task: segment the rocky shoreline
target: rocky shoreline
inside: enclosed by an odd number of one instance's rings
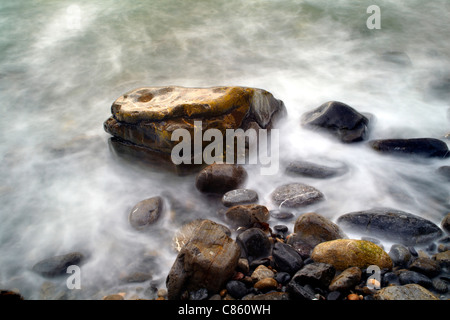
[[[232,164],[213,164],[202,168],[197,174],[193,183],[199,194],[209,196],[221,208],[217,214],[211,211],[211,218],[188,221],[174,236],[173,243],[177,255],[164,283],[151,284],[149,299],[162,300],[433,300],[448,299],[448,285],[450,281],[450,214],[444,217],[440,225],[411,213],[391,208],[368,208],[364,211],[345,213],[334,222],[317,212],[309,212],[306,207],[326,200],[325,195],[315,187],[299,182],[274,186],[270,198],[271,203],[261,203],[257,191],[245,188],[246,182],[250,178],[244,166]],[[220,130],[256,127],[260,129],[273,128],[275,121],[286,113],[283,103],[264,90],[238,87],[219,87],[190,91],[186,88],[174,87],[163,88],[155,87],[131,91],[117,100],[112,106],[112,115],[104,124],[105,131],[128,143],[168,154],[173,146],[169,133],[178,128],[185,128],[194,135],[194,120],[202,119],[207,127]],[[341,143],[360,143],[367,139],[373,115],[360,113],[342,102],[330,101],[307,113],[301,119],[301,126],[333,136]],[[374,151],[395,156],[430,158],[446,158],[449,154],[446,142],[433,138],[372,140],[367,143]],[[160,194],[136,203],[128,215],[128,224],[138,232],[150,230],[175,203],[174,199]],[[46,278],[54,278],[65,274],[68,266],[81,265],[91,257],[79,252],[73,252],[38,261],[30,270]],[[325,166],[306,161],[293,161],[283,169],[293,176],[326,179],[346,174],[346,165]],[[150,270],[155,264],[146,258],[132,274],[126,276],[127,282],[142,283],[151,280]],[[130,298],[125,292],[104,295],[103,300],[121,300]],[[5,290],[0,293],[2,298],[23,298],[17,291]],[[443,179],[448,177],[448,167],[442,166],[435,174]],[[307,212],[295,217],[293,211],[298,207]],[[381,243],[386,241],[394,243],[387,252]],[[289,230],[288,222],[295,218],[293,230]],[[348,233],[359,234],[361,238],[348,238]],[[178,105],[163,106],[168,100]],[[64,292],[59,298],[67,298]],[[59,295],[51,294],[53,300]]]

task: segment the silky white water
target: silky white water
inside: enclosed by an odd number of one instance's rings
[[[173,172],[121,159],[108,144],[109,135],[103,131],[103,121],[109,117],[111,103],[122,94],[137,87],[173,85],[199,87],[230,85],[263,88],[285,103],[289,115],[280,125],[280,170],[276,175],[262,176],[256,166],[248,166],[249,178],[245,186],[258,192],[261,203],[274,210],[269,195],[280,184],[297,181],[312,185],[324,193],[326,200],[316,205],[293,211],[297,215],[312,210],[333,220],[345,213],[385,206],[419,215],[438,224],[449,210],[449,185],[436,174],[436,168],[450,164],[448,159],[427,159],[422,161],[378,155],[364,143],[343,144],[328,136],[300,126],[300,115],[330,100],[342,101],[359,111],[372,114],[369,139],[430,137],[442,139],[449,131],[450,26],[448,22],[450,2],[445,0],[426,2],[416,0],[408,1],[216,1],[101,1],[3,0],[0,4],[0,130],[1,134],[0,205],[0,289],[18,289],[26,299],[42,299],[42,284],[51,281],[60,291],[66,278],[45,279],[30,270],[41,259],[74,251],[86,252],[88,256],[81,270],[81,289],[67,293],[66,298],[99,299],[109,293],[126,292],[127,296],[152,297],[150,286],[161,288],[176,255],[172,249],[170,239],[181,223],[199,217],[221,221],[216,208],[194,188],[195,175],[179,176]],[[130,209],[140,200],[169,193],[190,212],[171,214],[168,209],[152,231],[144,233],[132,229],[127,220]],[[322,180],[285,175],[283,166],[290,159],[346,163],[350,170],[343,176]],[[154,259],[153,280],[142,283],[122,283],[119,276],[144,256]],[[381,29],[368,29],[366,22],[371,14],[365,11],[373,3],[380,7]],[[271,226],[285,222],[292,229],[292,222],[270,220]]]

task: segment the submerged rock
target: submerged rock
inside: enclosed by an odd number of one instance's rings
[[[334,177],[342,175],[348,170],[346,166],[343,165],[338,167],[333,167],[322,165],[317,164],[306,161],[297,160],[289,163],[286,168],[286,172],[292,175],[298,175],[306,177],[314,178],[319,179],[325,179]]]
[[[390,139],[369,141],[369,145],[375,150],[382,153],[397,155],[404,155],[417,156],[429,158],[445,158],[449,156],[449,151],[446,143],[438,139],[430,138],[419,138],[415,139]]]
[[[225,233],[222,226],[210,220],[203,220],[196,229],[193,235],[185,245],[181,249],[167,277],[166,282],[168,293],[168,299],[173,300],[179,299],[182,293],[186,290],[190,291],[204,288],[211,292],[217,292],[232,276],[237,266],[240,255],[240,249],[236,242]]]
[[[369,119],[351,107],[341,102],[335,101],[330,101],[309,112],[305,113],[302,117],[302,124],[308,127],[314,127],[323,129],[333,134],[343,142],[350,143],[365,140],[368,133],[368,129]]]
[[[248,128],[253,122],[262,129],[270,128],[276,120],[286,114],[286,109],[282,101],[275,99],[272,94],[262,89],[241,87],[227,87],[193,88],[174,86],[166,87],[144,87],[135,89],[126,93],[120,97],[112,104],[111,109],[112,116],[104,122],[104,130],[114,136],[126,141],[163,153],[170,154],[173,148],[179,141],[171,141],[172,133],[177,129],[185,129],[189,131],[193,143],[194,131],[194,121],[202,121],[203,130],[212,129],[219,129],[225,138],[225,129]]]
[[[337,240],[323,242],[317,245],[312,252],[311,257],[314,261],[326,263],[333,265],[337,270],[344,270],[350,267],[356,266],[362,269],[366,268],[371,265],[376,265],[383,269],[383,268],[392,269],[392,261],[388,254],[379,246],[369,241],[350,239],[339,239]]]
[[[197,174],[195,183],[196,187],[200,192],[222,194],[240,187],[244,184],[248,176],[246,170],[241,165],[227,164],[213,164],[204,168]]]
[[[147,199],[141,201],[134,206],[130,212],[129,217],[129,221],[132,227],[138,230],[142,230],[147,228],[158,220],[162,212],[163,208],[163,202],[162,198],[157,196]]]
[[[383,238],[390,241],[399,242],[406,245],[411,245],[427,243],[440,237],[442,233],[441,229],[436,225],[430,221],[416,215],[398,210],[387,208],[375,208],[370,210],[345,214],[338,218],[337,222],[346,232],[346,230],[363,234],[366,236],[371,236]]]
[[[301,207],[310,205],[318,202],[324,200],[324,195],[320,191],[313,187],[305,184],[297,183],[292,183],[277,187],[271,194],[272,199],[275,203],[281,207]]]
[[[227,191],[222,198],[222,203],[227,207],[231,207],[236,205],[254,203],[258,201],[258,195],[254,190],[246,189],[234,189],[236,190]]]
[[[32,268],[33,271],[43,276],[48,277],[53,277],[65,274],[67,274],[67,268],[72,265],[76,265],[79,266],[83,261],[85,257],[82,253],[78,252],[72,252],[67,254],[52,257],[42,260],[35,264]]]

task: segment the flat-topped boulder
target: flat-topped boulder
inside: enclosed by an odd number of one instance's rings
[[[232,86],[227,86],[204,88],[193,88],[174,86],[166,87],[141,87],[126,93],[120,97],[112,104],[111,111],[112,115],[104,123],[105,131],[118,138],[159,152],[170,153],[172,149],[179,141],[171,141],[172,132],[177,129],[187,129],[193,138],[194,128],[194,121],[202,121],[202,130],[213,129],[219,129],[224,135],[226,129],[255,128],[270,129],[275,121],[286,114],[286,109],[283,102],[277,99],[270,93],[262,89]]]

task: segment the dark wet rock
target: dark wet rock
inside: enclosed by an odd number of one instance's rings
[[[444,218],[441,223],[441,225],[442,229],[448,233],[449,235],[450,233],[450,213],[448,213]]]
[[[308,127],[319,128],[331,133],[345,143],[356,142],[364,140],[368,134],[368,129],[369,119],[351,107],[341,102],[335,101],[330,101],[309,112],[302,115],[302,124]]]
[[[448,180],[446,181],[450,181],[450,166],[442,166],[437,169],[437,172],[442,178]]]
[[[303,261],[300,255],[294,248],[287,244],[279,242],[276,242],[273,247],[272,256],[275,264],[275,268],[279,271],[286,272],[290,274],[293,274],[299,270],[303,265]]]
[[[227,207],[231,207],[237,205],[255,203],[258,201],[258,195],[255,191],[248,189],[234,189],[236,190],[227,191],[222,198],[222,203]]]
[[[23,296],[20,293],[9,290],[0,290],[0,301],[3,301],[4,303],[8,301],[19,301],[24,300]]]
[[[296,300],[311,300],[315,299],[315,293],[308,286],[304,286],[298,283],[292,279],[289,283],[287,287],[287,290],[290,295],[291,299]]]
[[[425,275],[418,272],[413,271],[409,270],[404,270],[400,272],[399,276],[399,280],[402,285],[409,284],[417,284],[422,286],[426,288],[428,288],[432,286],[432,282],[430,278]]]
[[[409,250],[406,246],[399,244],[396,244],[392,245],[389,252],[389,256],[390,256],[394,265],[395,266],[406,267],[408,264],[411,258],[411,254]]]
[[[375,150],[381,153],[396,155],[419,156],[429,158],[445,158],[449,156],[449,152],[446,142],[433,138],[417,138],[415,139],[389,139],[369,141],[369,145]]]
[[[240,299],[245,296],[248,292],[248,289],[244,283],[240,281],[234,280],[230,280],[226,285],[226,289],[229,294],[236,299]]]
[[[308,259],[310,256],[314,247],[303,239],[300,234],[295,233],[288,235],[286,243],[293,247],[301,256],[304,260]]]
[[[441,270],[441,268],[439,264],[436,260],[432,260],[431,258],[423,257],[418,257],[411,262],[409,266],[410,270],[419,272],[426,275],[431,278],[436,276],[440,274]]]
[[[256,204],[247,204],[245,205],[237,205],[230,208],[226,211],[225,215],[227,219],[233,226],[238,227],[252,227],[255,223],[259,223],[261,222],[266,223],[269,219],[269,210],[265,206]]]
[[[273,228],[273,234],[277,237],[282,238],[280,239],[285,239],[287,235],[288,231],[288,227],[285,225],[275,225]]]
[[[286,285],[291,279],[291,275],[289,273],[281,271],[279,271],[274,275],[274,279],[279,283],[283,285]]]
[[[154,224],[159,218],[163,210],[163,199],[160,196],[154,197],[140,201],[133,207],[129,214],[129,222],[133,228],[139,230],[143,230]]]
[[[345,214],[338,218],[337,222],[342,228],[345,231],[357,232],[365,235],[377,237],[387,240],[401,243],[407,245],[424,244],[439,238],[442,234],[441,229],[432,222],[416,215],[398,210],[387,208],[375,208],[370,210],[356,212]]]
[[[248,176],[246,171],[241,165],[227,164],[213,164],[204,168],[197,174],[196,181],[196,188],[203,193],[211,193],[222,194],[240,187],[244,184]]]
[[[272,246],[268,236],[261,229],[257,228],[251,228],[246,230],[237,236],[236,241],[241,248],[244,255],[249,261],[250,263],[254,260],[268,257],[271,253]]]
[[[346,166],[343,165],[339,167],[333,167],[322,165],[316,164],[311,162],[305,161],[296,160],[289,163],[286,168],[286,172],[292,175],[296,175],[313,178],[320,179],[325,179],[334,177],[342,175],[348,170]]]
[[[412,63],[410,58],[405,52],[397,51],[387,51],[382,54],[381,57],[382,60],[391,64],[403,67],[408,67],[412,66]]]
[[[306,243],[313,247],[322,242],[345,238],[347,238],[346,234],[341,230],[341,228],[330,220],[323,216],[313,212],[300,215],[295,222],[294,227],[294,232],[299,237]]]
[[[392,285],[401,285],[400,282],[399,278],[397,274],[393,272],[387,272],[383,275],[382,280],[382,287],[386,287]]]
[[[48,277],[53,277],[65,274],[67,274],[67,268],[72,265],[80,266],[80,264],[84,262],[85,257],[82,253],[78,252],[72,252],[67,254],[52,257],[42,260],[35,264],[32,268],[33,271],[43,276]]]
[[[271,194],[272,200],[280,207],[290,207],[294,208],[307,206],[318,202],[324,200],[324,195],[320,191],[315,188],[311,186],[299,183],[292,183],[277,187]]]
[[[357,267],[350,267],[341,272],[340,274],[334,277],[329,286],[329,291],[345,291],[351,289],[357,285],[361,281],[362,273],[361,269]]]
[[[270,210],[269,212],[270,216],[276,219],[283,220],[293,219],[294,215],[292,212],[284,210],[280,210],[276,209],[274,210]]]
[[[390,269],[392,268],[392,261],[388,254],[380,247],[369,241],[350,239],[339,239],[320,243],[316,246],[311,254],[311,258],[316,262],[321,262],[333,265],[338,270],[343,270],[355,266],[364,269],[371,265],[376,265],[383,269],[383,268]]]
[[[185,290],[194,291],[204,288],[211,292],[217,292],[233,275],[237,266],[240,255],[240,246],[223,231],[223,227],[212,221],[208,220],[204,220],[195,231],[193,236],[189,240],[181,249],[166,279],[166,283],[169,300],[178,299]]]
[[[417,284],[406,284],[408,285],[396,286],[391,286],[383,288],[373,295],[376,300],[440,300],[429,291],[423,287]]]
[[[328,288],[331,282],[334,277],[336,272],[335,268],[331,265],[326,263],[314,262],[306,265],[298,271],[292,278],[291,282],[293,281],[301,285],[309,284],[313,286],[324,288]]]

